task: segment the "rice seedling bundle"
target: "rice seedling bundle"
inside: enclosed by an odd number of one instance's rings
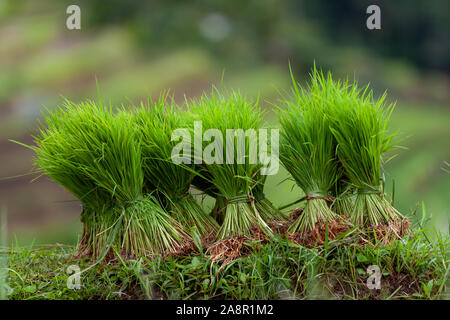
[[[204,133],[212,128],[223,138],[219,144],[222,148],[211,150],[211,154],[216,161],[209,163],[204,162],[196,168],[198,175],[209,183],[202,182],[202,185],[210,188],[212,184],[217,192],[216,196],[224,205],[221,209],[216,208],[216,212],[219,221],[223,221],[218,232],[218,240],[237,235],[251,235],[251,228],[258,227],[270,235],[271,231],[266,222],[275,218],[275,212],[263,206],[259,203],[262,197],[263,184],[265,179],[260,172],[262,165],[249,159],[250,149],[257,146],[250,144],[250,138],[240,139],[236,137],[227,140],[227,130],[254,130],[257,135],[262,123],[262,114],[257,104],[249,102],[239,92],[232,92],[228,97],[214,89],[209,96],[204,94],[200,99],[186,102],[191,120],[191,129],[194,129],[193,121],[201,121],[202,129]],[[194,144],[194,154],[205,155],[207,149],[213,145],[218,137],[212,137],[209,141],[203,140],[200,148]],[[244,156],[238,154],[238,148],[242,148]]]
[[[173,102],[169,102],[166,95],[162,95],[158,101],[154,103],[152,102],[150,108],[142,106],[134,111],[134,120],[141,132],[142,138],[141,142],[143,159],[144,184],[148,189],[155,188],[160,193],[161,201],[168,209],[176,220],[186,226],[193,227],[201,234],[208,234],[217,230],[218,226],[214,219],[206,214],[189,192],[189,189],[195,176],[193,169],[194,164],[177,164],[172,161],[171,157],[172,151],[177,142],[172,140],[172,132],[177,129],[185,127],[185,121],[181,111],[177,108]]]
[[[348,214],[354,224],[367,227],[385,225],[392,227],[394,231],[399,229],[404,218],[392,205],[385,196],[383,189],[383,155],[396,146],[396,134],[390,134],[387,129],[390,116],[394,108],[394,104],[385,104],[386,93],[380,99],[375,99],[372,92],[367,86],[361,89],[356,82],[350,84],[346,81],[342,83],[335,83],[334,92],[329,100],[330,106],[331,130],[338,145],[337,154],[345,175],[348,192],[343,195],[342,208],[344,212]]]
[[[117,249],[119,253],[128,256],[145,255],[177,250],[186,236],[184,228],[162,209],[153,196],[143,193],[144,174],[142,169],[141,134],[133,125],[132,117],[124,110],[115,115],[109,108],[90,102],[75,104],[66,100],[65,105],[53,111],[49,111],[45,118],[47,124],[34,139],[36,145],[31,147],[36,153],[35,163],[43,174],[48,175],[51,179],[60,184],[81,201],[83,209],[81,216],[83,232],[79,245],[79,251],[97,257],[105,255],[111,247]]]
[[[332,191],[341,175],[341,171],[336,158],[336,142],[330,128],[331,121],[328,110],[327,92],[330,81],[314,70],[311,76],[311,83],[306,90],[299,86],[292,77],[293,87],[289,98],[284,101],[284,107],[279,108],[279,120],[281,128],[280,159],[283,165],[306,195],[306,203],[302,213],[289,228],[289,232],[298,232],[302,233],[310,231],[315,228],[317,223],[325,224],[334,220],[339,216],[330,209],[329,203]]]
[[[200,164],[196,166],[198,172],[201,172],[201,175],[196,175],[194,178],[192,183],[195,188],[213,198],[215,198],[215,202],[210,214],[220,225],[222,224],[224,219],[223,210],[226,206],[227,202],[226,198],[221,194],[215,185],[211,182],[212,178],[204,164]],[[260,176],[261,181],[255,187],[253,191],[255,196],[255,204],[259,211],[264,214],[267,221],[272,220],[284,220],[284,218],[279,211],[266,197],[263,191],[266,176]]]

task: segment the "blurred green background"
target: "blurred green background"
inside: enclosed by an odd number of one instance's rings
[[[267,121],[275,123],[276,118],[271,110],[283,91],[289,89],[289,60],[297,80],[305,84],[313,62],[325,70],[330,70],[338,77],[350,76],[363,84],[370,83],[378,95],[387,89],[389,101],[398,101],[390,129],[399,131],[407,150],[397,150],[398,156],[386,165],[387,189],[395,179],[395,204],[404,214],[412,214],[424,201],[428,214],[433,215],[428,228],[448,232],[450,212],[450,124],[449,2],[445,0],[415,1],[330,1],[259,0],[183,1],[130,1],[120,0],[100,1],[0,0],[0,204],[7,206],[9,234],[21,245],[51,243],[75,243],[80,230],[79,218],[80,206],[65,190],[45,177],[32,181],[32,152],[9,141],[9,138],[31,144],[43,108],[53,108],[65,97],[77,101],[88,98],[97,99],[97,80],[104,100],[120,105],[157,97],[161,90],[169,88],[180,103],[186,97],[196,97],[213,84],[236,88],[259,100],[267,112]],[[293,187],[283,169],[279,174],[268,179],[266,194],[277,205],[285,204],[300,197],[299,190]],[[81,7],[81,30],[67,30],[66,25],[66,9],[72,3]],[[366,25],[366,9],[372,3],[381,7],[381,30],[367,30]]]

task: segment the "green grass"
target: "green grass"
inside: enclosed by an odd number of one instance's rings
[[[214,298],[229,299],[449,299],[449,239],[441,234],[436,242],[430,243],[421,231],[416,236],[394,241],[388,246],[361,246],[357,244],[345,244],[340,240],[326,242],[324,246],[313,248],[300,247],[278,238],[266,244],[249,243],[255,251],[247,256],[236,260],[219,271],[220,265],[211,263],[208,257],[201,253],[178,257],[170,257],[164,260],[160,257],[152,260],[139,259],[98,264],[81,274],[79,290],[68,289],[66,284],[69,275],[66,271],[69,265],[78,265],[82,271],[92,263],[85,259],[73,259],[74,248],[69,246],[50,248],[34,251],[29,248],[12,247],[9,256],[8,284],[13,290],[8,299],[198,299],[210,299]],[[366,285],[368,265],[381,267],[381,290],[369,290]]]
[[[131,297],[137,298],[132,290],[140,287],[135,281],[132,271],[119,265],[97,265],[81,275],[81,286],[80,290],[68,289],[67,280],[70,274],[66,270],[71,265],[76,265],[82,270],[91,266],[91,262],[86,259],[77,260],[72,258],[75,248],[70,246],[64,246],[37,251],[27,248],[14,248],[10,254],[9,284],[14,290],[8,298],[24,300],[39,299],[65,299],[69,300],[82,299],[116,299]]]

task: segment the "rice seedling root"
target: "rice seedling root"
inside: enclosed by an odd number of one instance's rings
[[[329,221],[322,221],[316,222],[313,228],[306,232],[290,232],[288,231],[285,235],[290,241],[298,245],[309,247],[320,246],[325,244],[327,237],[329,242],[333,240],[338,236],[352,228],[351,224],[343,217],[337,217],[333,220]]]
[[[390,224],[385,223],[374,226],[365,230],[360,236],[360,243],[365,245],[367,244],[380,243],[380,240],[382,245],[386,246],[393,242],[394,240],[401,239],[405,236],[410,233],[410,223],[409,219],[405,217],[403,220],[399,220],[389,223]]]
[[[232,237],[218,241],[216,242],[207,249],[206,253],[209,257],[212,263],[217,263],[222,262],[221,266],[219,269],[219,271],[237,259],[248,255],[253,252],[253,248],[248,243],[252,240],[248,237],[243,235]]]
[[[125,259],[135,258],[141,256],[150,256],[160,254],[176,253],[190,242],[190,237],[184,227],[161,208],[154,198],[149,196],[132,202],[123,207],[118,206],[110,208],[97,210],[83,210],[82,218],[83,226],[82,236],[78,245],[77,257],[90,257],[94,260],[104,257],[106,262],[116,258],[116,253]]]

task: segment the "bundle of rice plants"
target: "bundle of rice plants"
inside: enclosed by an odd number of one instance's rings
[[[30,146],[36,153],[35,163],[40,171],[61,185],[81,201],[83,210],[81,216],[83,232],[79,245],[80,252],[97,257],[104,256],[112,246],[125,256],[147,255],[177,250],[187,236],[182,225],[178,223],[165,212],[152,196],[143,194],[144,174],[142,168],[141,140],[140,131],[135,128],[129,114],[125,112],[113,113],[111,108],[90,102],[75,104],[66,100],[63,106],[48,112],[45,116],[46,125],[41,128],[38,135],[34,137],[35,146]]]
[[[350,84],[346,81],[342,83],[336,83],[334,93],[329,101],[330,105],[331,131],[338,145],[337,154],[341,165],[344,171],[347,192],[344,193],[341,207],[355,225],[370,227],[385,225],[395,232],[401,229],[404,218],[392,205],[385,196],[383,189],[383,175],[384,154],[395,147],[397,142],[395,133],[388,133],[388,124],[390,116],[394,108],[394,104],[386,104],[386,94],[382,95],[380,99],[375,99],[369,87],[358,88],[357,81]]]
[[[185,123],[183,115],[173,102],[173,100],[169,100],[166,94],[162,94],[157,102],[151,102],[150,107],[141,106],[134,111],[134,120],[141,132],[142,138],[141,142],[142,146],[143,161],[144,183],[148,188],[156,188],[162,198],[162,203],[166,205],[176,220],[186,226],[193,227],[202,235],[216,231],[218,227],[217,223],[208,215],[204,211],[189,192],[190,187],[195,174],[193,170],[194,164],[175,163],[172,159],[172,152],[178,142],[172,140],[172,133],[177,129],[184,129]]]
[[[240,139],[234,135],[239,129],[242,134],[253,132],[256,138],[262,122],[262,113],[257,104],[250,102],[238,92],[231,92],[228,96],[214,89],[209,96],[204,94],[199,100],[186,101],[195,141],[195,123],[200,124],[202,128],[201,144],[197,146],[193,140],[194,159],[203,158],[202,164],[196,167],[199,176],[210,183],[202,183],[207,186],[212,184],[216,192],[216,198],[223,203],[223,208],[216,208],[216,213],[219,221],[223,221],[218,232],[218,239],[239,235],[251,235],[251,228],[258,227],[266,233],[272,234],[266,222],[275,218],[276,213],[258,204],[265,178],[261,173],[262,165],[257,161],[250,160],[250,154],[255,154],[257,150],[250,151],[251,148],[256,148],[258,143],[252,142],[248,135]]]
[[[293,233],[297,232],[304,233],[313,230],[318,223],[323,225],[337,219],[338,215],[330,209],[329,203],[333,189],[342,174],[336,159],[336,142],[330,129],[331,120],[328,113],[328,103],[326,95],[329,82],[319,73],[315,69],[311,76],[311,82],[306,89],[300,87],[292,77],[293,86],[289,98],[283,101],[283,107],[279,107],[279,120],[281,128],[280,159],[283,165],[293,178],[296,183],[303,191],[306,196],[306,203],[302,213],[296,219],[288,230]]]

